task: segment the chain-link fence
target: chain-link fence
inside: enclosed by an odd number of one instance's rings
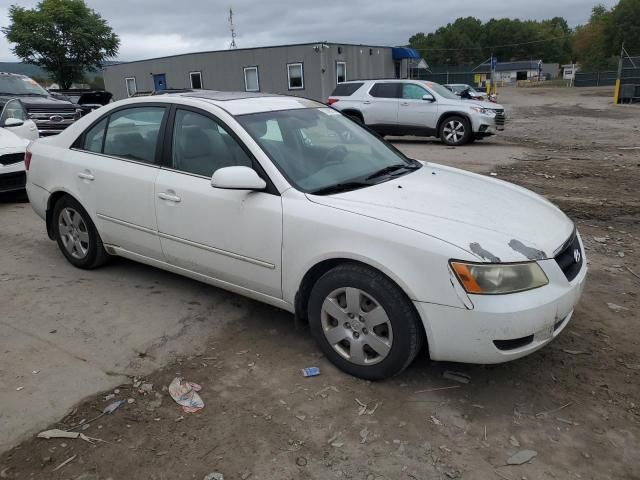
[[[575,74],[574,85],[576,87],[611,86],[615,86],[618,75],[618,71],[598,71],[596,72],[578,72]]]
[[[619,71],[619,84],[616,85],[616,97],[617,103],[635,103],[640,102],[640,56],[633,56],[629,55],[624,50]]]

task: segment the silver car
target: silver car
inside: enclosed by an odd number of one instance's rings
[[[501,105],[488,102],[470,102],[461,98],[442,85],[432,82],[417,80],[366,80],[340,83],[327,100],[327,104],[382,135],[404,135],[437,136],[447,145],[458,146],[492,135],[504,129],[505,119],[505,111]]]

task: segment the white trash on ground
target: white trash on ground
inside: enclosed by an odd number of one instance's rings
[[[185,381],[180,377],[176,377],[171,383],[168,388],[170,395],[177,403],[181,405],[184,411],[188,413],[193,413],[198,411],[204,407],[204,403],[198,393],[202,388],[199,384]]]

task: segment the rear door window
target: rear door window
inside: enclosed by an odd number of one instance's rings
[[[121,110],[111,115],[109,121],[104,141],[103,153],[105,154],[148,163],[155,163],[158,137],[166,107],[137,107]]]
[[[380,82],[374,84],[369,93],[371,96],[379,98],[400,98],[400,88],[401,84],[396,82]]]

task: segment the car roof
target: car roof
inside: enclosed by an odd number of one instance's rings
[[[161,96],[167,98],[187,98],[201,101],[205,103],[213,104],[225,110],[232,115],[240,115],[273,111],[307,108],[328,108],[324,104],[314,100],[301,97],[280,95],[260,92],[234,92],[207,90],[194,90],[186,92],[172,93]],[[153,97],[154,101],[157,101],[159,97]],[[148,100],[152,97],[144,97]]]

